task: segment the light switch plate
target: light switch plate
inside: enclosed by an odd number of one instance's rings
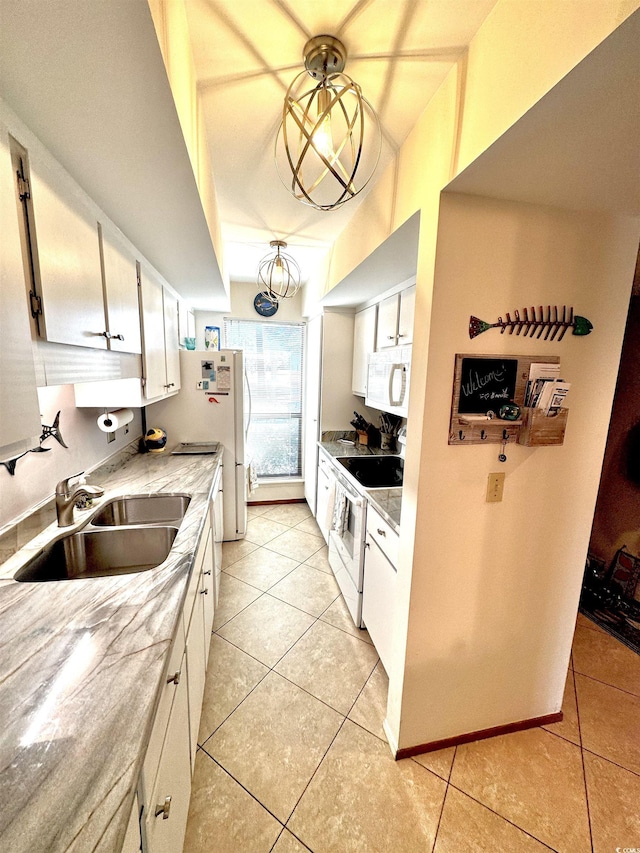
[[[502,501],[505,476],[504,472],[497,472],[488,474],[488,479],[486,497],[486,502],[498,502]]]

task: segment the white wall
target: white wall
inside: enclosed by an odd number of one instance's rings
[[[206,325],[212,325],[220,327],[222,335],[224,317],[249,320],[263,320],[267,322],[290,322],[297,323],[305,321],[302,312],[302,289],[292,297],[282,301],[275,315],[270,318],[263,317],[256,312],[253,303],[255,297],[259,291],[257,283],[233,282],[231,286],[230,296],[231,300],[231,311],[223,313],[200,311],[195,311],[196,331],[196,348],[204,351],[204,330]]]
[[[134,440],[142,434],[140,409],[134,410],[134,421],[115,433],[115,441],[107,443],[107,435],[98,429],[96,420],[102,409],[76,409],[72,384],[38,388],[38,394],[42,424],[52,425],[56,415],[60,410],[60,430],[68,449],[63,447],[53,438],[47,439],[42,446],[48,449],[45,453],[28,453],[17,462],[14,477],[0,465],[0,530],[53,496],[56,482],[84,470],[89,471]]]
[[[404,538],[401,559],[412,559],[412,576],[402,573],[403,621],[400,633],[407,636],[403,696],[389,717],[401,748],[549,714],[560,709],[603,452],[633,274],[633,247],[639,241],[638,221],[451,194],[441,201],[419,468],[407,467],[403,500],[415,506],[416,523],[412,554]],[[543,448],[507,447],[507,463],[498,463],[499,445],[461,447],[447,445],[455,357],[455,353],[560,355],[563,378],[572,383],[568,426],[564,446]],[[561,343],[488,332],[470,342],[467,331],[470,313],[490,322],[532,303],[572,306],[595,325],[592,335],[582,338],[567,334]],[[502,470],[506,475],[503,503],[485,503],[487,474]]]

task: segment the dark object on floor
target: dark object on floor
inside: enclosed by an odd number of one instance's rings
[[[621,553],[624,557],[627,552],[618,552],[609,570],[605,570],[603,562],[588,556],[583,583],[579,610],[607,632],[638,654],[640,654],[640,603],[624,595],[621,586],[611,576],[620,562]]]

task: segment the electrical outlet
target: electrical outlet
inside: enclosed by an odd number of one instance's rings
[[[497,473],[489,473],[488,478],[486,497],[486,502],[502,502],[505,476],[505,472],[501,472]]]
[[[107,443],[110,443],[116,440],[116,435],[115,431],[111,432],[106,433],[107,439]]]

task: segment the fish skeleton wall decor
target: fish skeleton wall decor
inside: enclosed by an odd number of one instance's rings
[[[508,329],[511,335],[515,331],[518,336],[523,332],[525,336],[533,337],[537,330],[536,338],[540,338],[545,331],[544,340],[554,340],[559,331],[558,341],[562,340],[567,330],[571,327],[573,335],[586,336],[592,331],[593,326],[587,318],[574,314],[573,307],[570,308],[567,317],[567,306],[562,306],[562,314],[557,306],[547,306],[545,315],[544,308],[539,306],[539,315],[534,306],[530,310],[530,315],[527,308],[523,308],[523,317],[516,309],[513,320],[508,312],[504,321],[501,316],[496,323],[488,323],[474,316],[470,316],[469,327],[469,335],[471,339],[491,328],[500,328],[502,335]]]

